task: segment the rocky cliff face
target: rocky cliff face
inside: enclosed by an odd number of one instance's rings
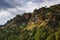
[[[29,26],[29,25],[33,25],[38,24],[40,28],[42,26],[43,26],[47,27],[46,26],[52,27],[51,26],[55,27],[60,24],[58,24],[60,20],[60,5],[58,4],[59,5],[55,5],[48,8],[44,7],[37,9],[34,10],[31,17],[29,22],[28,22],[28,30],[29,28],[32,29],[32,26]]]

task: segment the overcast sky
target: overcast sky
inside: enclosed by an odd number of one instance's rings
[[[8,21],[7,20],[11,19],[15,16],[17,15],[15,14],[23,14],[25,12],[32,12],[35,8],[39,8],[47,6],[49,7],[49,6],[57,4],[60,4],[60,0],[0,0],[0,24],[4,24]]]

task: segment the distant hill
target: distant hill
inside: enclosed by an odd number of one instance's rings
[[[29,19],[30,19],[31,15],[31,13],[25,13],[21,16],[19,15],[15,15],[17,16],[12,19],[7,21],[7,24],[6,22],[5,27],[6,27],[14,25],[26,25],[27,24]]]

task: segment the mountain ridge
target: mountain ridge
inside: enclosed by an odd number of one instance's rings
[[[10,26],[10,25],[17,24],[18,26],[19,24],[23,24],[23,25],[29,25],[29,24],[33,24],[36,23],[40,25],[41,24],[42,25],[43,24],[43,21],[45,22],[45,21],[48,21],[48,20],[54,20],[50,17],[50,19],[46,19],[46,18],[49,18],[47,17],[49,15],[49,16],[54,16],[55,17],[55,16],[59,16],[60,15],[60,9],[57,8],[60,8],[60,4],[51,6],[49,8],[43,7],[38,9],[35,9],[32,13],[25,13],[21,16],[20,15],[16,15],[17,16],[10,20],[10,21],[7,21],[7,23],[4,26]],[[56,11],[56,9],[59,11]],[[59,18],[57,17],[58,18],[58,21],[60,17]],[[57,12],[58,14],[56,14]],[[55,9],[55,10],[54,9]],[[42,24],[41,23],[42,23]],[[47,24],[48,24],[48,23]]]

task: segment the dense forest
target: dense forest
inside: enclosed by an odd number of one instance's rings
[[[31,13],[25,13],[22,15],[15,15],[17,16],[12,19],[7,21],[8,22],[4,25],[1,25],[0,28],[0,40],[60,40],[60,4],[58,4],[56,5],[50,6],[49,8],[47,7],[42,7],[38,9],[33,10],[33,12]]]

